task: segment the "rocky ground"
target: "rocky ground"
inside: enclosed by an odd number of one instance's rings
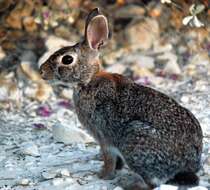
[[[22,1],[17,2],[10,0],[0,2],[0,22],[1,26],[0,31],[0,190],[43,190],[47,189],[58,190],[121,190],[124,183],[131,173],[126,167],[115,180],[109,181],[100,180],[97,175],[102,165],[99,147],[82,127],[76,117],[72,100],[72,90],[68,85],[55,84],[51,86],[41,79],[38,73],[38,67],[54,50],[66,45],[73,44],[81,38],[84,25],[84,18],[87,12],[94,7],[98,6],[108,15],[112,32],[112,37],[102,53],[102,65],[108,72],[115,72],[126,75],[140,84],[147,85],[164,92],[175,98],[178,102],[193,112],[200,122],[204,133],[204,145],[202,159],[202,169],[198,174],[200,178],[200,186],[191,190],[203,190],[210,189],[210,71],[210,28],[208,24],[210,12],[207,0],[200,1],[205,8],[197,6],[192,12],[186,1],[177,0],[177,4],[165,4],[155,1],[148,1],[144,3],[134,3],[137,1],[117,1],[113,3],[85,0],[72,1],[54,0],[48,4],[44,1]],[[177,190],[177,187],[163,185],[157,190]],[[187,22],[194,15],[189,24]]]

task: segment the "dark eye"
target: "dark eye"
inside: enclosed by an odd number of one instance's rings
[[[62,58],[62,62],[64,65],[68,65],[72,63],[73,61],[73,57],[70,55],[66,55]]]

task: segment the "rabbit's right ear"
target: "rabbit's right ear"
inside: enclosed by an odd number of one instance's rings
[[[91,49],[98,50],[108,38],[109,33],[108,24],[107,18],[103,15],[99,13],[99,9],[98,8],[94,8],[89,14],[86,20],[85,33],[85,40],[88,44]]]

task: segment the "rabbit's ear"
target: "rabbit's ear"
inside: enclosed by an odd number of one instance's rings
[[[86,41],[91,49],[98,50],[100,47],[108,38],[109,33],[108,24],[107,18],[99,13],[99,9],[97,8],[93,10],[89,13],[89,14],[86,21],[85,34]]]

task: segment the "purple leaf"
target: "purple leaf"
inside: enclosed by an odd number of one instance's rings
[[[138,77],[140,78],[136,78],[135,81],[138,85],[139,84],[147,85],[151,84],[148,78],[149,77]]]
[[[43,15],[44,19],[48,19],[50,15],[49,11],[45,11],[44,13],[43,11]]]
[[[48,117],[52,114],[52,110],[47,106],[40,106],[37,110],[37,114],[40,116],[44,117]]]
[[[171,74],[169,78],[173,80],[178,80],[179,76],[176,74]]]
[[[39,123],[34,123],[33,126],[34,128],[39,130],[48,128],[43,124]]]
[[[60,100],[62,101],[58,102],[58,105],[67,109],[70,109],[72,106],[71,102],[68,100]]]

